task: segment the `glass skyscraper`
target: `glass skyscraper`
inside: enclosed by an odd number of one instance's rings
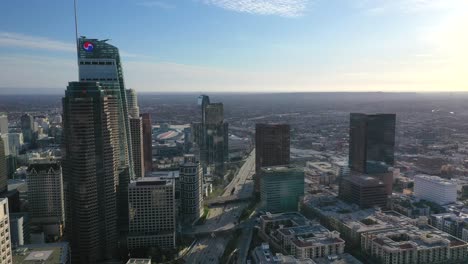
[[[119,171],[118,211],[119,219],[119,229],[122,234],[126,234],[128,227],[128,185],[131,179],[135,179],[132,145],[127,97],[127,93],[124,81],[122,64],[118,48],[110,44],[105,40],[92,39],[84,37],[78,39],[78,52],[79,78],[81,82],[98,82],[105,85],[102,86],[106,93],[117,97],[118,122],[119,157],[120,162]]]
[[[121,207],[118,203],[120,186],[119,177],[121,171],[119,167],[119,124],[118,120],[119,110],[118,96],[114,92],[119,84],[113,83],[101,84],[97,82],[71,82],[67,88],[63,103],[64,145],[63,176],[64,191],[66,204],[66,216],[65,220],[66,236],[71,243],[72,259],[73,263],[96,263],[101,261],[110,260],[116,258],[119,234],[118,229],[118,211]]]
[[[133,161],[131,153],[132,153],[131,146],[132,148],[131,140],[128,105],[127,102],[127,94],[124,81],[123,70],[118,48],[110,44],[106,40],[90,39],[82,36],[78,41],[78,53],[79,75],[79,80],[83,82],[90,82],[113,83],[119,84],[116,88],[118,99],[119,121],[119,141],[121,146],[125,146],[120,149],[120,160],[121,166],[128,167],[130,178],[134,178]]]
[[[396,114],[379,114],[369,115],[358,113],[351,113],[350,118],[349,160],[349,165],[352,170],[362,173],[372,174],[387,173],[390,166],[391,168],[394,164],[395,132]]]

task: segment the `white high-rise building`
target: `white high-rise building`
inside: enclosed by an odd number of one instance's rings
[[[8,118],[7,114],[4,113],[0,113],[0,134],[8,134]]]
[[[456,183],[446,180],[437,176],[421,175],[416,175],[414,178],[414,194],[417,198],[427,200],[442,205],[452,203],[457,200],[457,187]]]
[[[175,192],[175,184],[173,180],[162,180],[157,177],[144,177],[130,184],[128,188],[129,206],[129,225],[128,248],[131,249],[150,247],[158,247],[164,249],[171,249],[175,248],[176,215]]]
[[[0,257],[0,263],[5,264],[13,263],[12,262],[11,240],[11,236],[9,228],[10,226],[9,218],[8,199],[6,198],[1,198],[0,201]]]
[[[128,109],[128,113],[130,117],[135,118],[139,117],[140,114],[139,111],[137,96],[137,95],[134,89],[126,89],[126,93]]]

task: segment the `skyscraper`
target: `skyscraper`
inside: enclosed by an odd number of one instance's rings
[[[290,161],[290,126],[287,124],[256,124],[255,139],[255,153],[256,167],[255,188],[256,192],[260,191],[260,180],[261,174],[259,173],[262,167],[289,165]]]
[[[0,248],[2,249],[0,252],[0,263],[12,263],[12,253],[10,227],[9,217],[8,198],[0,198],[0,222],[2,223],[0,226]]]
[[[118,242],[117,211],[117,195],[119,188],[119,150],[120,146],[119,141],[119,97],[113,91],[119,88],[118,83],[110,83],[102,84],[95,82],[72,82],[68,85],[63,102],[64,142],[63,181],[66,205],[66,235],[71,243],[73,263],[94,263],[105,260],[111,259],[115,256]]]
[[[274,166],[272,167],[265,167],[261,168],[260,173],[261,207],[266,211],[274,213],[294,211],[298,211],[298,208],[300,199],[304,194],[304,170],[287,166]]]
[[[0,113],[0,134],[7,134],[9,133],[8,128],[8,118],[7,114],[3,113]]]
[[[7,173],[7,162],[6,158],[4,144],[3,139],[4,138],[0,137],[0,194],[3,194],[7,192],[8,191],[7,184],[7,178],[8,180]]]
[[[33,139],[34,131],[34,120],[32,116],[28,114],[25,114],[21,116],[21,128],[23,135],[25,144],[26,143],[32,143]]]
[[[42,227],[46,234],[49,235],[61,237],[65,220],[65,211],[62,170],[61,165],[54,161],[46,161],[48,162],[33,163],[28,168],[27,182],[28,186],[28,199],[29,203],[31,223],[38,226]]]
[[[193,160],[191,161],[186,157],[184,163],[180,167],[180,174],[181,202],[181,210],[180,214],[182,221],[187,224],[190,224],[199,218],[201,215],[203,204],[203,192],[202,187],[203,175],[203,171],[201,167],[198,163]]]
[[[102,86],[107,94],[117,98],[118,124],[118,135],[120,164],[119,169],[119,179],[118,202],[119,230],[123,236],[128,228],[128,185],[131,179],[135,179],[132,145],[127,98],[123,74],[123,69],[118,48],[110,44],[105,40],[89,39],[85,37],[81,37],[78,41],[78,51],[79,79],[83,82],[94,82],[107,83],[111,84]]]
[[[362,173],[371,174],[385,173],[388,172],[388,168],[394,165],[395,131],[396,114],[379,114],[369,115],[357,113],[350,113],[350,128],[349,151],[349,165],[352,170]]]
[[[138,178],[144,176],[144,165],[143,142],[142,119],[140,116],[136,92],[132,89],[126,89],[127,96],[127,100],[129,115],[130,128],[130,132],[132,144],[132,160],[133,158],[135,177]]]
[[[200,161],[204,169],[208,166],[213,165],[215,174],[220,175],[224,175],[225,164],[228,160],[228,123],[224,121],[224,109],[222,103],[210,103],[209,97],[205,95],[201,95],[198,100],[198,104],[201,106],[202,118],[202,122],[192,124],[195,142],[198,144],[200,153]]]
[[[113,95],[117,96],[119,123],[119,127],[120,159],[120,163],[122,167],[127,167],[130,174],[128,179],[122,179],[119,180],[127,182],[134,177],[131,145],[131,139],[128,106],[127,103],[127,94],[124,81],[123,70],[118,48],[108,43],[107,40],[89,39],[85,37],[81,37],[78,41],[78,46],[79,80],[83,82],[100,82],[113,83],[118,92]]]
[[[130,118],[130,127],[132,143],[132,152],[134,164],[135,177],[137,178],[144,177],[145,168],[144,167],[143,139],[142,122],[142,118],[137,116],[136,118]]]
[[[140,116],[138,103],[136,91],[132,89],[127,89],[126,92],[127,96],[127,100],[129,116],[133,118],[136,118]]]
[[[144,169],[145,173],[153,171],[152,170],[152,126],[151,117],[149,113],[144,113],[141,115],[142,119],[143,143]]]

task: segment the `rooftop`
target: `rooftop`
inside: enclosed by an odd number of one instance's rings
[[[432,176],[423,174],[419,174],[414,177],[416,179],[421,179],[435,183],[436,183],[447,186],[456,186],[456,183],[452,181],[436,176]]]
[[[424,250],[432,248],[445,247],[457,247],[464,246],[468,247],[467,243],[455,237],[430,226],[421,227],[411,226],[407,226],[407,227],[389,230],[370,232],[369,234],[374,242],[386,247],[388,250],[397,249],[411,249]]]
[[[33,264],[37,263],[46,264],[60,264],[68,262],[69,254],[69,246],[67,242],[63,242],[61,243],[33,244],[23,246],[13,250],[13,263]]]
[[[362,264],[362,262],[358,260],[354,257],[351,255],[347,253],[344,254],[328,256],[328,257],[316,259],[314,259],[314,262],[317,264]]]

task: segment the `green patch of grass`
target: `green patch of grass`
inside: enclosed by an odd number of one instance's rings
[[[257,201],[255,200],[251,200],[247,207],[242,210],[239,221],[242,221],[247,219],[252,214],[255,209],[257,205]]]
[[[206,206],[204,206],[203,213],[203,214],[198,221],[194,224],[197,225],[203,225],[206,221],[206,219],[208,215],[210,209]]]

